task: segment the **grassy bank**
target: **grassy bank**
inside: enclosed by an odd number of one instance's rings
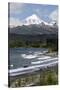
[[[36,73],[34,74],[26,74],[26,76],[21,77],[17,77],[19,78],[12,80],[10,77],[10,81],[9,84],[10,82],[10,87],[19,87],[32,86],[36,86],[49,85],[57,85],[58,83],[58,65],[52,67],[50,67],[43,69],[42,69]]]

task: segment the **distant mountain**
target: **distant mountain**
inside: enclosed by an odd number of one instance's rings
[[[58,26],[55,21],[54,21],[50,23],[48,23],[41,19],[35,14],[32,15],[28,17],[22,21],[22,26],[12,27],[14,28],[9,28],[10,33],[21,34],[33,34],[31,35],[35,34],[39,34],[41,35],[44,34],[58,34]]]
[[[58,27],[58,23],[57,25],[56,21],[53,21],[48,24],[53,27]]]
[[[40,26],[47,25],[51,27],[57,27],[58,26],[56,22],[57,21],[51,21],[50,23],[46,22],[40,18],[40,17],[35,14],[31,14],[33,15],[29,16],[23,20],[19,22],[21,23],[19,26],[24,26],[22,25],[27,26],[36,25]],[[14,27],[9,25],[10,29],[11,28]],[[17,27],[17,26],[13,26],[16,27]]]
[[[21,34],[33,34],[31,35],[36,34],[41,34],[39,35],[46,34],[58,34],[58,27],[51,27],[47,25],[42,25],[42,26],[34,24],[35,25],[31,25],[25,26],[25,25],[12,28],[9,28],[10,33]]]
[[[39,18],[36,14],[34,14],[28,17],[23,21],[23,25],[27,25],[36,24],[40,24],[45,23],[43,24],[48,25],[48,23]]]

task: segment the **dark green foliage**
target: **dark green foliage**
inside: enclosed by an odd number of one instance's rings
[[[49,53],[50,52],[54,51],[58,51],[58,39],[50,39],[37,41],[32,41],[24,40],[18,39],[20,40],[15,39],[17,40],[10,40],[9,42],[9,46],[10,48],[19,47],[27,47],[40,48],[48,48]]]

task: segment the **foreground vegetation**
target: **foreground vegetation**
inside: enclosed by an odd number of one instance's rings
[[[26,74],[26,76],[21,76],[16,79],[16,78],[12,80],[11,77],[9,83],[9,87],[19,87],[32,86],[36,86],[49,85],[57,85],[58,83],[58,66],[57,65],[53,67],[44,68],[46,69],[41,69],[40,71],[33,74]]]

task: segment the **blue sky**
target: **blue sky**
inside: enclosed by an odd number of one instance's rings
[[[21,22],[21,20],[23,20],[27,17],[33,14],[35,14],[45,21],[47,22],[51,22],[50,21],[55,19],[55,21],[58,17],[58,6],[57,5],[53,5],[39,4],[34,4],[20,3],[10,3],[10,7],[9,14],[10,19],[14,19],[13,20],[9,20],[12,22],[9,22],[13,24],[14,20],[18,22],[17,23]]]

